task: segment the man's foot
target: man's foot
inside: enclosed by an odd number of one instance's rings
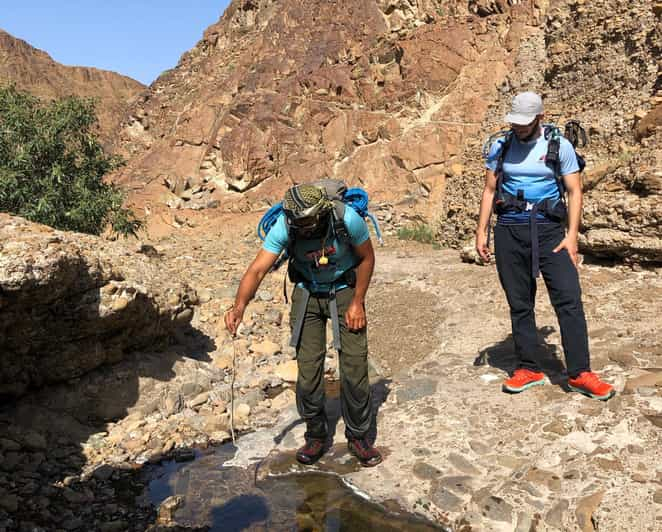
[[[518,393],[537,385],[541,385],[545,383],[545,373],[532,371],[524,368],[520,368],[515,370],[512,376],[503,382],[503,390],[512,393]]]
[[[362,466],[367,467],[372,467],[377,465],[382,462],[382,457],[379,451],[366,440],[366,438],[353,438],[348,440],[348,448],[351,454],[352,454],[358,459]]]
[[[296,451],[296,458],[299,463],[306,465],[311,465],[317,461],[324,453],[325,449],[324,447],[325,441],[321,439],[308,438],[303,446]]]
[[[568,379],[568,384],[570,389],[583,394],[589,397],[600,400],[605,401],[615,395],[615,390],[611,385],[601,380],[597,374],[589,371],[586,371],[579,374],[577,377]]]

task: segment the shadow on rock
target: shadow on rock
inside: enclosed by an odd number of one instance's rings
[[[213,382],[223,378],[223,374],[215,374],[213,366],[202,368],[199,361],[211,359],[208,354],[216,346],[211,338],[188,325],[176,331],[177,343],[161,351],[133,353],[120,362],[102,366],[86,374],[3,403],[0,410],[0,531],[28,530],[143,531],[154,518],[152,504],[137,498],[145,491],[139,473],[141,463],[158,461],[176,448],[188,445],[186,427],[178,432],[179,421],[172,416],[188,409],[191,417],[197,413],[188,407],[192,398],[210,389]],[[167,434],[178,436],[167,441]]]
[[[557,384],[566,389],[567,385],[567,374],[564,366],[559,358],[558,347],[554,344],[548,343],[547,338],[554,332],[554,328],[550,326],[545,326],[538,329],[538,337],[539,343],[535,355],[540,367],[541,371],[545,373],[553,384]],[[518,366],[518,358],[515,352],[515,346],[511,333],[504,340],[481,350],[474,361],[474,366],[488,365],[506,372],[511,375]]]
[[[370,427],[367,436],[369,441],[373,444],[377,441],[378,432],[377,421],[379,410],[386,400],[390,392],[389,384],[392,380],[380,378],[380,379],[371,384],[372,416]],[[342,417],[342,411],[340,395],[340,381],[335,381],[332,386],[327,388],[327,398],[326,409],[329,435],[328,440],[328,447],[332,446],[335,438],[338,423]]]

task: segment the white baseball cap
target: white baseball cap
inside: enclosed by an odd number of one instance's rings
[[[507,123],[522,125],[527,125],[534,121],[535,117],[544,112],[542,99],[539,95],[533,92],[523,92],[518,94],[513,98],[511,112],[506,115],[504,119]]]

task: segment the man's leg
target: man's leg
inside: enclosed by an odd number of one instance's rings
[[[325,411],[325,396],[323,375],[326,346],[326,319],[322,312],[319,300],[311,296],[306,307],[303,325],[299,342],[296,348],[297,356],[298,374],[296,388],[296,401],[298,412],[307,424],[306,439],[326,440],[327,434],[327,423]],[[295,288],[292,298],[291,317],[291,327],[295,323],[303,295],[303,289]]]
[[[559,244],[564,237],[564,230],[560,225],[554,224],[540,225],[540,267],[550,298],[558,319],[566,362],[567,370],[569,377],[575,377],[585,371],[590,371],[590,364],[587,328],[581,297],[581,290],[577,270],[565,249],[554,254],[553,249]]]
[[[519,367],[533,371],[539,371],[535,355],[537,347],[537,335],[535,319],[535,311],[536,281],[532,278],[531,267],[531,245],[528,225],[507,226],[496,224],[494,232],[496,265],[500,281],[505,293],[510,309],[512,332]]]
[[[374,466],[381,462],[381,455],[366,438],[372,420],[372,408],[370,386],[368,375],[368,362],[367,329],[352,331],[347,328],[345,320],[345,314],[353,297],[354,292],[353,288],[347,288],[336,293],[341,342],[341,351],[339,356],[341,385],[341,408],[346,427],[346,434],[350,451],[359,459],[364,466]]]

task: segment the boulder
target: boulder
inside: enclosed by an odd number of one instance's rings
[[[191,301],[196,301],[195,292],[187,286],[172,281],[159,265],[157,260],[131,251],[123,242],[110,242],[94,236],[59,231],[0,213],[0,388],[0,394],[20,395],[30,388],[79,376],[100,365],[120,361],[129,351],[148,346],[158,346],[180,328],[188,326],[193,314]]]

